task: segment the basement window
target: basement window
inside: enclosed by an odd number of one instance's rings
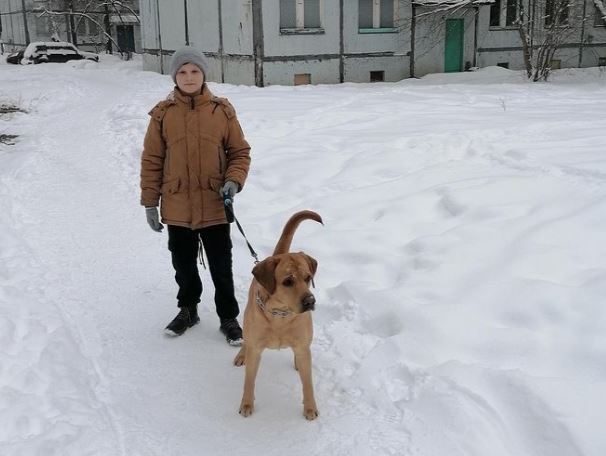
[[[601,67],[606,67],[606,57],[600,57],[598,60],[598,66]]]
[[[385,72],[383,71],[371,71],[370,74],[370,82],[384,82],[385,77]]]
[[[509,62],[500,62],[496,64],[498,65],[496,66],[501,67],[507,69],[509,69]]]
[[[311,74],[307,73],[303,74],[295,74],[294,79],[294,84],[295,86],[300,85],[306,85],[311,84]]]
[[[561,60],[559,59],[552,59],[550,63],[550,66],[551,70],[556,70],[561,69]]]

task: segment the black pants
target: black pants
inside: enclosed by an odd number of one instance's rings
[[[168,225],[169,247],[172,257],[172,263],[176,273],[175,278],[179,288],[177,298],[179,307],[193,307],[199,303],[202,290],[202,285],[197,266],[197,259],[200,239],[206,253],[210,273],[215,289],[215,303],[218,316],[222,319],[236,318],[239,313],[239,309],[234,290],[232,263],[232,246],[229,224],[221,224],[197,230],[176,226]]]

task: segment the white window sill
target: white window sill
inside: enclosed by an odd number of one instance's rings
[[[397,33],[398,29],[394,27],[384,27],[382,28],[359,28],[358,31],[359,34],[378,34],[393,33]]]

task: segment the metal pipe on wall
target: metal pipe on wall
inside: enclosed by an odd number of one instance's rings
[[[159,0],[156,0],[156,16],[157,24],[158,42],[160,62],[160,72],[164,75],[163,54],[161,34],[161,28],[160,13]]]

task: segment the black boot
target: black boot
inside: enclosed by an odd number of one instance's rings
[[[235,319],[222,319],[221,321],[220,330],[225,336],[228,343],[233,346],[241,346],[243,341],[242,330],[237,320]]]
[[[197,311],[197,307],[196,306],[192,307],[181,307],[179,313],[169,324],[165,329],[165,333],[172,336],[177,336],[181,335],[189,328],[199,323],[200,321]]]

